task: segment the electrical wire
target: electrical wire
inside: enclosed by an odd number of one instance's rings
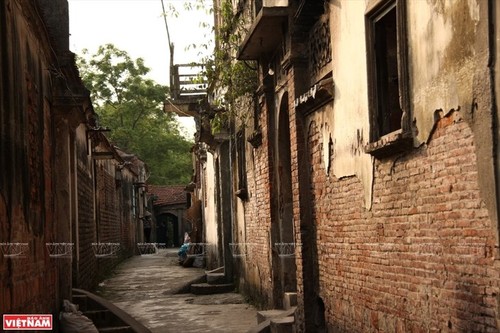
[[[175,107],[176,111],[184,115],[185,116],[189,116],[189,117],[193,116],[183,111],[175,105],[168,99],[166,100],[174,109]]]
[[[164,0],[161,0],[162,7],[164,20],[167,34],[168,43],[170,48],[172,47],[172,45],[170,37],[169,29],[167,20],[166,15],[165,7],[164,4]]]

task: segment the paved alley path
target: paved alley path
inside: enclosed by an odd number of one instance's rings
[[[159,254],[144,256],[135,256],[127,260],[118,266],[113,276],[103,282],[97,293],[121,308],[156,333],[198,332],[229,333],[245,332],[251,327],[257,324],[255,308],[245,302],[242,296],[236,293],[213,295],[174,294],[172,293],[181,287],[187,282],[203,275],[205,270],[197,268],[184,268],[177,263],[177,249],[162,249]]]

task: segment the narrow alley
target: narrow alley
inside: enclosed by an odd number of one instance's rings
[[[239,294],[234,292],[211,295],[196,295],[189,293],[177,293],[191,281],[199,280],[205,273],[204,269],[191,267],[185,268],[178,264],[177,255],[177,248],[159,249],[157,254],[132,257],[119,265],[111,277],[103,281],[98,288],[98,294],[118,306],[147,327],[154,333],[185,332],[204,332],[231,333],[246,332],[253,326],[257,325],[257,311],[253,306],[246,303],[244,298]]]
[[[108,1],[58,0],[0,0],[0,309],[4,331],[53,331],[57,333],[178,333],[275,333],[500,332],[500,1],[490,0],[200,0],[211,13],[210,37],[216,42],[208,58],[188,61],[177,41],[197,37],[190,28],[198,23],[191,14],[181,33],[169,35],[168,16],[174,14],[169,2],[181,4],[189,0],[113,0],[111,10],[99,10],[97,5]],[[89,6],[91,11],[116,17],[118,8],[130,6],[134,15],[126,22],[142,40],[169,47],[168,70],[163,71],[168,86],[151,80],[144,59],[106,42],[93,54],[71,50],[70,2]],[[190,139],[181,134],[178,119],[191,118],[195,133]],[[73,10],[75,17],[84,18],[86,34],[95,26],[96,16]],[[157,18],[163,25],[140,33],[139,18],[152,21]],[[155,17],[148,17],[144,8],[148,1],[157,5]],[[121,30],[116,36],[127,38],[133,35]]]

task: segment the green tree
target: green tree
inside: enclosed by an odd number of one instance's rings
[[[109,136],[110,141],[124,151],[135,154],[147,163],[151,172],[149,182],[153,184],[185,184],[189,182],[192,171],[192,167],[190,149],[193,144],[181,135],[178,124],[174,115],[163,113],[163,104],[168,92],[168,87],[160,85],[145,77],[150,70],[141,58],[134,60],[124,51],[117,48],[111,44],[107,44],[100,47],[96,53],[91,55],[85,49],[82,56],[78,57],[78,64],[83,81],[90,91],[96,112],[99,116],[100,125],[111,129]]]

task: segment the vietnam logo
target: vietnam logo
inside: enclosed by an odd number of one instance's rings
[[[9,314],[7,315],[3,315],[3,330],[7,331],[10,330],[53,330],[53,321],[52,315],[48,314]]]

